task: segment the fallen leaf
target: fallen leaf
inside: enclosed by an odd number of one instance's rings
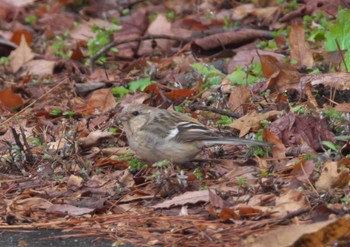
[[[210,201],[210,197],[209,193],[214,193],[212,194],[216,195],[215,191],[203,190],[199,191],[191,191],[175,197],[171,199],[157,204],[151,207],[156,208],[168,208],[172,206],[178,206],[188,204],[195,204],[199,202],[208,202]]]
[[[22,35],[20,44],[18,48],[11,52],[10,57],[11,60],[10,63],[13,73],[15,73],[27,62],[33,59],[35,55],[32,51],[30,47],[28,45],[24,36],[23,37]]]
[[[273,158],[280,159],[282,159],[286,157],[286,148],[282,142],[278,137],[278,136],[273,133],[267,129],[265,129],[262,134],[264,140],[265,140],[268,142],[273,144],[272,149]]]
[[[60,204],[56,204],[46,209],[46,212],[51,213],[59,213],[65,215],[76,216],[93,213],[96,210],[92,208],[90,208],[78,207],[70,205]]]
[[[324,167],[318,180],[315,184],[316,188],[319,190],[329,190],[335,188],[342,188],[348,184],[350,180],[350,178],[349,169],[345,167],[340,167],[338,163],[338,162],[329,161],[324,164]]]
[[[311,52],[308,46],[307,45],[305,37],[305,31],[302,23],[292,23],[291,28],[291,30],[289,36],[289,40],[291,48],[291,60],[295,60],[299,66],[305,66],[309,68],[313,66],[313,57]]]
[[[86,114],[97,114],[104,113],[115,108],[116,104],[116,101],[110,89],[101,89],[94,91],[89,97],[85,111]]]
[[[54,61],[52,61],[40,59],[41,60],[32,60],[24,64],[23,65],[23,70],[21,71],[21,75],[33,74],[36,75],[43,76],[48,75],[52,75],[54,71],[54,66],[55,68],[56,62]]]
[[[231,91],[228,103],[227,103],[232,112],[234,112],[238,114],[243,115],[246,113],[247,107],[247,102],[248,104],[251,96],[251,93],[247,86],[236,86]]]
[[[9,89],[4,89],[0,91],[0,105],[2,105],[6,107],[11,110],[14,110],[23,105],[25,101],[23,99],[20,94],[17,94],[12,91],[12,89],[8,88]]]
[[[316,223],[300,225],[293,225],[269,232],[269,233],[255,240],[253,244],[249,244],[248,246],[253,247],[286,247],[291,246],[296,247],[303,246],[307,247],[322,246],[328,246],[333,244],[337,240],[348,235],[350,232],[350,222],[348,217],[345,216],[336,220],[330,220]]]
[[[112,136],[112,133],[110,132],[98,130],[91,132],[87,137],[83,137],[78,140],[78,144],[83,148],[85,148],[97,145],[101,139],[107,138]]]
[[[260,114],[254,111],[236,120],[232,123],[228,125],[229,127],[234,128],[240,130],[240,135],[238,136],[242,137],[247,134],[250,130],[257,130],[261,127],[260,123],[261,121],[277,117],[277,116],[283,112],[279,111],[271,111],[266,113]]]
[[[299,210],[304,208],[308,208],[309,206],[305,195],[302,193],[298,191],[294,190],[290,190],[284,194],[279,197],[276,198],[276,206],[270,208],[271,211],[273,211],[275,216],[283,217],[284,216],[288,215],[288,214]]]

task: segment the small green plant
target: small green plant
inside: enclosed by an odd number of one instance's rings
[[[51,110],[50,115],[53,116],[60,116],[62,114],[62,110],[58,108],[54,108],[56,109]]]
[[[134,155],[130,152],[128,152],[124,154],[118,156],[118,159],[122,159],[130,157],[131,157]]]
[[[344,197],[340,199],[341,202],[347,204],[349,204],[350,202],[350,197]]]
[[[72,117],[76,114],[75,113],[74,111],[64,111],[62,114],[63,116],[68,117]]]
[[[194,69],[200,74],[201,74],[204,78],[205,83],[204,83],[203,87],[206,88],[211,86],[220,84],[225,75],[217,69],[212,65],[204,65],[199,63],[195,63],[190,66]]]
[[[221,119],[216,121],[216,126],[227,125],[233,122],[233,118],[228,116],[222,115],[221,114]]]
[[[224,24],[224,29],[229,29],[231,26],[231,20],[229,16],[224,16],[224,20],[223,18]]]
[[[185,111],[183,107],[181,106],[174,106],[175,111],[182,113],[185,113]]]
[[[168,12],[167,10],[166,17],[169,21],[173,21],[175,17],[175,12],[173,10],[169,10]]]
[[[260,172],[260,176],[263,178],[267,178],[271,176],[271,174],[266,170],[261,170]]]
[[[129,15],[130,13],[130,9],[129,8],[126,8],[122,9],[122,15],[125,16]]]
[[[121,97],[129,93],[131,91],[127,89],[127,88],[119,86],[115,86],[117,87],[113,87],[111,90],[112,94],[115,96]]]
[[[101,27],[97,26],[97,25],[93,26],[92,31],[96,34],[94,39],[89,40],[87,47],[88,47],[88,55],[90,58],[96,55],[98,51],[109,43],[111,42],[112,37],[113,33],[120,30],[122,26],[115,24],[113,24],[109,27]],[[98,58],[97,62],[101,64],[104,64],[106,60],[106,56],[102,56]],[[113,52],[117,52],[117,48],[112,48],[111,51]]]
[[[241,188],[246,188],[247,186],[247,178],[243,177],[239,178],[237,178],[237,185]]]
[[[348,9],[342,9],[338,11],[338,13],[337,18],[335,22],[330,25],[329,29],[330,30],[325,33],[326,39],[324,47],[326,51],[338,51],[339,49],[343,50],[347,50],[348,51],[344,52],[344,57],[345,63],[347,68],[350,69],[350,28],[349,22],[350,16],[350,10]],[[343,64],[342,65],[344,70],[345,65]],[[339,48],[338,47],[339,44]]]
[[[91,161],[87,160],[86,160],[84,164],[84,168],[82,168],[86,170],[85,171],[89,169],[91,165]]]
[[[11,61],[10,57],[3,56],[5,57],[1,57],[0,60],[0,66],[6,66],[8,63],[9,65],[10,59]]]
[[[149,21],[153,21],[157,18],[158,14],[157,12],[152,12],[148,14],[148,19]]]
[[[203,181],[204,180],[204,176],[200,169],[198,168],[196,168],[193,172],[193,173],[199,181]]]
[[[266,157],[266,151],[261,147],[254,147],[256,146],[252,147],[254,157],[255,156],[262,157]]]
[[[117,133],[117,128],[110,128],[109,127],[108,132],[115,134]]]
[[[35,16],[27,16],[25,19],[25,23],[29,24],[30,25],[35,25],[37,22],[37,17]]]
[[[42,142],[41,142],[40,138],[36,137],[28,137],[27,140],[32,143],[36,146],[42,146]]]
[[[307,39],[312,42],[320,41],[321,40],[325,40],[326,29],[328,28],[328,19],[325,17],[323,12],[319,11],[318,11],[315,16],[312,16],[308,15],[304,16],[303,23]]]
[[[288,13],[297,9],[298,9],[298,4],[297,0],[286,1],[282,0],[277,0],[278,5],[282,6],[283,4],[284,8],[284,14]]]
[[[344,128],[348,123],[348,121],[345,117],[344,118],[342,113],[334,109],[328,109],[323,111],[323,112],[328,118],[328,122],[331,128],[333,128],[336,132],[337,133],[341,133],[344,129]]]
[[[56,37],[53,44],[51,46],[52,50],[53,48],[54,54],[55,56],[67,59],[71,56],[72,52],[73,51],[68,51],[67,45],[66,44],[68,39],[70,35],[69,31],[65,31],[63,35],[64,36],[56,36]]]
[[[227,76],[226,78],[230,80],[233,84],[242,85],[251,85],[259,81],[259,78],[263,77],[262,76],[262,71],[261,64],[259,63],[253,63],[251,66],[247,67],[243,70],[240,66],[237,66],[236,70]]]
[[[303,157],[304,160],[309,160],[314,158],[317,156],[314,154],[307,154],[303,155]]]
[[[308,111],[305,107],[304,105],[298,105],[300,106],[296,106],[291,109],[292,111],[292,112],[300,114],[306,114]]]
[[[147,166],[148,165],[143,164],[140,160],[135,157],[134,157],[128,162],[129,168],[131,168],[139,170]]]
[[[153,83],[155,82],[150,79],[151,78],[141,78],[143,79],[136,80],[128,83],[128,88],[117,86],[119,87],[113,87],[111,90],[111,91],[114,96],[118,96],[121,97],[129,93],[132,93],[138,90],[142,91],[148,86]]]
[[[257,44],[256,47],[260,49],[264,49],[275,50],[277,48],[277,44],[276,44],[275,40],[270,40],[268,41],[262,41]]]

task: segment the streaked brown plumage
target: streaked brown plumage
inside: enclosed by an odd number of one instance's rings
[[[231,137],[224,137],[210,130],[196,120],[182,113],[160,109],[140,104],[130,104],[124,108],[119,117],[123,125],[130,146],[137,154],[141,158],[150,162],[156,162],[162,160],[168,160],[175,163],[184,163],[194,159],[197,154],[202,151],[203,147],[219,144],[248,145],[257,145],[262,146],[269,145],[268,143]]]

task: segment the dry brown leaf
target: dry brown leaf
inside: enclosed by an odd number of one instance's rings
[[[217,193],[213,190],[209,191],[210,190],[203,190],[199,191],[191,191],[175,197],[171,199],[157,204],[151,207],[156,208],[168,208],[172,206],[176,206],[188,204],[195,204],[199,202],[208,202],[210,201],[210,197],[209,193],[213,193],[215,196],[216,194]]]
[[[238,215],[237,215],[233,209],[224,207],[225,208],[222,208],[219,214],[219,218],[223,221],[227,221],[231,219],[235,220],[239,220],[242,218]]]
[[[93,213],[95,209],[92,208],[78,207],[71,205],[60,204],[56,204],[46,209],[48,210],[45,210],[49,213],[60,213],[64,215],[78,216],[81,215]]]
[[[253,4],[241,4],[243,5],[239,5],[233,9],[232,14],[233,14],[232,19],[235,20],[240,20],[242,19],[254,11],[255,7],[255,5]]]
[[[334,109],[341,112],[345,112],[349,113],[350,111],[350,103],[339,103],[341,104],[337,104]]]
[[[260,55],[260,59],[262,66],[262,70],[265,78],[269,78],[265,86],[265,89],[270,89],[275,91],[282,92],[287,89],[296,86],[299,82],[301,75],[292,65],[278,61],[275,57],[268,55]]]
[[[265,141],[266,140],[268,142],[273,144],[272,149],[272,153],[274,158],[278,159],[282,159],[286,157],[286,148],[282,142],[278,137],[278,136],[273,133],[267,129],[265,129],[262,134]]]
[[[68,178],[67,185],[69,187],[75,187],[77,188],[82,186],[83,182],[84,181],[82,177],[73,175],[72,175]]]
[[[320,139],[322,142],[323,140],[334,142],[334,134],[329,127],[325,119],[321,119],[310,115],[296,115],[291,112],[276,120],[270,125],[269,130],[278,136],[282,141],[284,145],[288,147],[290,146],[302,144],[305,141],[309,146],[315,150],[319,150],[321,147]],[[319,138],[315,138],[316,135]]]
[[[272,18],[274,15],[279,9],[279,7],[275,6],[270,6],[272,7],[260,8],[254,9],[251,14],[258,17],[263,18]]]
[[[335,188],[342,188],[348,184],[350,180],[350,178],[349,169],[345,167],[340,167],[338,163],[338,162],[329,161],[324,164],[324,167],[318,180],[315,184],[315,185],[318,190],[327,190]]]
[[[334,244],[339,241],[339,239],[349,236],[350,232],[350,220],[348,215],[333,222],[319,230],[315,232],[310,233],[306,233],[297,240],[291,247],[297,247],[301,246],[305,247],[324,246],[330,246]]]
[[[0,91],[0,105],[2,105],[8,108],[9,109],[13,110],[23,105],[24,103],[24,101],[20,94],[17,94],[12,91],[12,89],[8,88],[10,89],[4,89]],[[0,110],[1,112],[1,108],[0,106]]]
[[[312,86],[322,84],[329,87],[334,88],[338,90],[349,90],[350,88],[350,74],[348,73],[342,72],[339,72],[335,73],[330,73],[319,75],[311,75],[303,76],[300,80],[302,85],[306,85],[306,83],[310,82]]]
[[[256,49],[237,49],[236,54],[230,61],[228,65],[227,66],[227,72],[230,73],[234,72],[236,70],[237,66],[244,67],[249,66],[251,63],[256,62],[260,62],[258,54],[263,55],[269,55],[274,57],[278,60],[282,60],[285,56],[271,51],[267,51]]]
[[[194,40],[191,44],[191,49],[194,54],[198,57],[209,56],[217,53],[221,50],[228,49],[233,49],[252,42],[260,38],[270,38],[270,34],[267,32],[257,30],[249,29],[241,30],[221,33],[215,34],[202,38]]]
[[[277,116],[283,112],[279,111],[271,111],[266,113],[260,114],[254,111],[236,120],[228,126],[232,128],[234,128],[240,130],[240,135],[238,136],[242,137],[247,134],[250,130],[256,130],[260,128],[261,127],[260,122],[263,120],[265,120],[277,117]]]
[[[87,137],[83,137],[78,140],[78,145],[84,148],[85,148],[97,145],[101,139],[107,138],[112,136],[113,134],[109,132],[98,130],[91,132]]]
[[[250,247],[284,247],[291,246],[295,247],[302,246],[308,247],[323,246],[334,243],[336,240],[349,234],[350,230],[350,224],[349,217],[345,216],[339,219],[303,225],[293,225],[269,232],[268,234],[255,240],[253,244],[249,244]]]
[[[250,91],[247,86],[237,86],[233,88],[230,95],[228,103],[227,103],[232,112],[234,112],[238,114],[243,115],[246,113],[247,107],[247,103],[249,103],[249,98],[250,100],[251,95]]]
[[[291,30],[289,36],[289,40],[291,48],[291,60],[295,60],[299,66],[305,66],[309,68],[313,66],[313,57],[311,52],[306,42],[305,36],[305,32],[302,23],[293,23],[291,26]]]
[[[48,75],[52,75],[54,71],[54,66],[55,68],[56,63],[55,61],[43,60],[31,60],[23,65],[23,71],[21,71],[21,75],[23,75],[32,74],[42,76]]]
[[[271,209],[269,210],[274,212],[274,216],[278,216],[282,217],[287,215],[290,213],[297,211],[301,209],[307,208],[309,207],[308,202],[304,194],[298,191],[294,190],[289,190],[287,193],[276,198],[276,206],[269,208]]]
[[[30,47],[28,45],[24,36],[23,37],[22,35],[20,44],[18,48],[11,52],[10,56],[11,60],[10,63],[13,73],[15,73],[27,62],[33,59],[35,55],[32,51]]]
[[[152,22],[148,28],[147,33],[147,34],[154,35],[167,35],[171,36],[174,35],[171,29],[171,24],[165,16],[161,14],[159,14],[156,19]],[[152,54],[155,50],[153,47],[153,42],[155,41],[149,40],[144,40],[146,41],[142,41],[137,52],[138,57],[139,56],[146,56]],[[171,46],[171,45],[175,42],[168,39],[156,39],[157,48],[161,52],[167,52]]]
[[[18,0],[14,1],[10,0],[2,0],[2,1],[10,4],[16,7],[25,7],[31,5],[36,1],[32,0]]]
[[[100,89],[95,91],[90,95],[90,96],[88,100],[86,108],[85,113],[89,114],[93,113],[94,114],[98,114],[106,112],[113,109],[116,105],[116,101],[110,89]]]

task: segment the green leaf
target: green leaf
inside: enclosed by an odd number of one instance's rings
[[[75,115],[75,112],[73,111],[65,111],[65,113],[64,111],[62,115],[65,116],[71,117]]]
[[[330,149],[334,151],[339,151],[339,147],[337,146],[333,143],[329,141],[322,141],[322,144]]]
[[[62,110],[58,108],[53,109],[50,113],[50,115],[54,116],[58,116],[62,114]]]
[[[228,75],[226,78],[230,80],[232,83],[240,85],[245,85],[247,82],[249,86],[250,85],[258,81],[258,78],[254,76],[250,75],[245,72],[239,67],[237,67],[235,71]]]
[[[338,12],[337,20],[330,26],[329,30],[326,34],[325,50],[328,51],[337,51],[338,49],[336,42],[336,39],[338,42],[341,50],[350,48],[350,27],[349,23],[350,17],[350,10],[346,9],[347,10],[343,9]]]
[[[216,121],[216,125],[218,126],[223,125],[227,125],[233,122],[233,119],[231,117],[222,115],[220,120]]]
[[[125,95],[129,93],[130,92],[127,88],[123,87],[113,87],[111,90],[112,94],[115,96],[120,96],[120,97]]]
[[[142,91],[149,85],[154,82],[149,78],[144,78],[142,79],[130,82],[129,85],[129,90],[132,92],[134,92],[139,89]]]

